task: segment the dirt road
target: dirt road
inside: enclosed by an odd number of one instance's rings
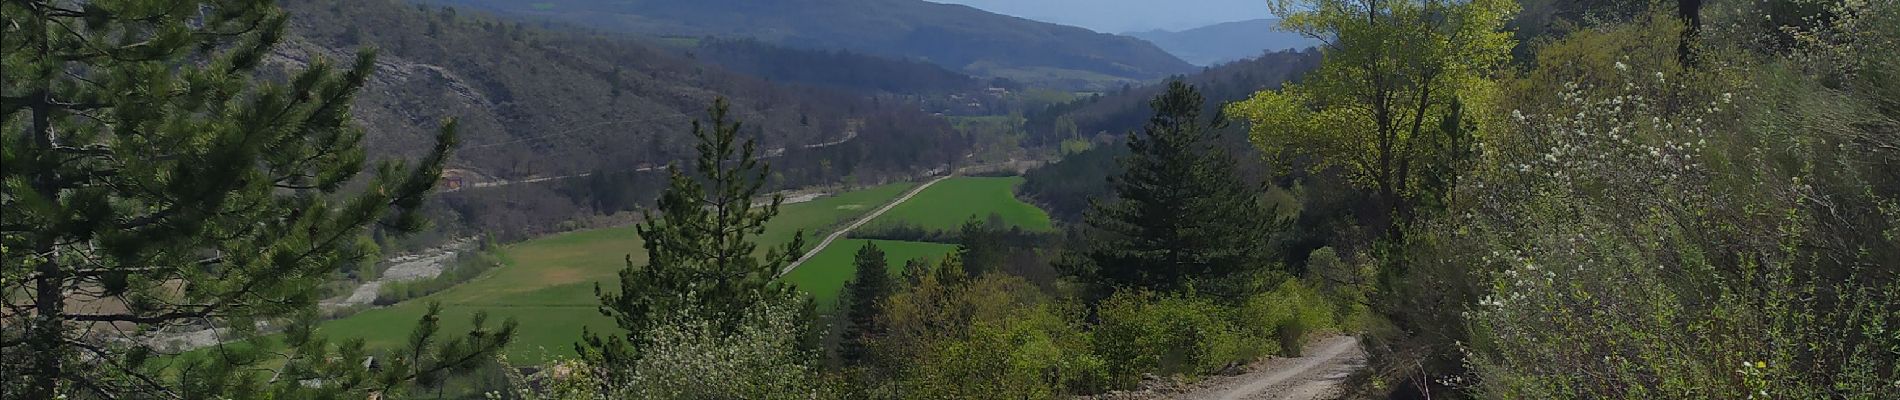
[[[880,216],[896,206],[905,202],[925,189],[955,175],[951,174],[939,177],[918,186],[870,213],[860,218],[849,225],[829,235],[803,255],[780,271],[778,275],[782,276],[792,271],[827,247],[833,242],[859,227]]]
[[[1342,383],[1351,373],[1363,367],[1366,357],[1356,338],[1341,336],[1308,345],[1305,357],[1273,359],[1257,365],[1251,372],[1239,375],[1215,378],[1197,385],[1195,389],[1186,392],[1157,397],[1167,399],[1192,400],[1307,400],[1330,399],[1337,397]]]

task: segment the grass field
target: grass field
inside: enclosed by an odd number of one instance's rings
[[[909,201],[894,208],[866,226],[870,228],[902,222],[936,230],[956,230],[971,218],[983,219],[994,213],[1000,215],[1006,224],[1030,230],[1045,231],[1053,229],[1047,212],[1014,197],[1014,188],[1024,180],[1020,177],[957,177],[940,182],[924,190]]]
[[[560,234],[506,246],[500,250],[505,265],[471,281],[433,295],[384,308],[370,310],[323,324],[320,329],[334,339],[363,338],[371,348],[397,346],[403,341],[431,301],[443,303],[443,332],[454,332],[469,329],[469,315],[478,310],[489,312],[493,324],[511,316],[521,322],[515,344],[508,351],[511,359],[534,364],[549,355],[562,356],[573,355],[572,343],[576,341],[583,326],[599,330],[612,327],[612,321],[598,313],[593,284],[613,281],[630,255],[636,263],[645,261],[641,242],[632,226]],[[771,222],[761,243],[785,243],[798,229],[805,229],[809,242],[829,232],[823,231],[878,207],[915,185],[904,182],[783,206],[780,215]],[[836,267],[817,268],[807,279],[817,279]],[[850,275],[847,252],[845,276]],[[809,282],[814,288],[822,286],[815,280]],[[829,289],[834,296],[838,288]]]
[[[957,249],[957,245],[936,243],[854,239],[842,239],[836,241],[795,270],[781,278],[812,295],[819,311],[829,311],[835,307],[838,295],[845,283],[853,277],[856,271],[854,263],[856,252],[867,243],[875,242],[885,254],[889,273],[895,276],[900,273],[906,261],[921,258],[933,261],[941,260],[944,255]]]

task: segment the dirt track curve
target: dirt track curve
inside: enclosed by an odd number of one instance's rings
[[[1353,372],[1363,367],[1366,357],[1356,337],[1342,336],[1328,339],[1309,345],[1305,357],[1274,359],[1260,364],[1250,372],[1239,375],[1212,379],[1194,390],[1160,398],[1186,400],[1308,400],[1331,399],[1339,396],[1342,382]]]

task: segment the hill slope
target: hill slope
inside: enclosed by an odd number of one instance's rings
[[[844,49],[890,57],[925,60],[967,73],[1027,81],[1107,84],[1107,80],[1145,80],[1193,70],[1191,65],[1142,40],[1001,15],[965,6],[933,3],[917,0],[547,0],[538,2],[507,0],[429,0],[438,3],[473,7],[522,16],[568,22],[604,30],[660,36],[689,36],[748,37],[788,46],[823,49]]]
[[[471,181],[517,181],[609,171],[622,172],[682,159],[691,153],[690,127],[715,97],[726,97],[749,134],[760,139],[762,150],[785,148],[773,161],[783,179],[774,183],[791,187],[854,174],[867,181],[945,164],[965,146],[946,122],[898,102],[876,102],[844,91],[775,84],[689,59],[675,50],[616,35],[543,30],[474,13],[392,0],[281,1],[291,18],[292,36],[272,62],[294,66],[320,58],[347,61],[356,47],[378,47],[378,71],[356,100],[354,115],[368,131],[371,152],[384,155],[411,154],[425,149],[441,119],[458,119],[463,139],[449,166]],[[620,174],[620,181],[579,179],[452,193],[445,196],[467,225],[519,234],[541,231],[580,215],[618,211],[650,199],[651,193],[617,194],[623,200],[604,202],[597,189],[638,187],[632,174]],[[850,141],[820,149],[805,149],[808,145],[846,140]],[[857,146],[881,146],[870,152]],[[635,191],[652,192],[655,184]]]
[[[1257,19],[1252,20],[1223,23],[1176,32],[1159,30],[1127,34],[1153,43],[1184,60],[1197,65],[1209,66],[1259,56],[1264,52],[1302,49],[1319,45],[1320,41],[1294,33],[1277,30],[1278,19]]]
[[[1044,144],[1071,138],[1063,136],[1077,135],[1084,137],[1107,136],[1115,139],[1141,128],[1152,114],[1149,101],[1166,90],[1166,84],[1158,83],[1080,99],[1071,102],[1053,105],[1026,113],[1024,127],[1033,142]],[[1317,51],[1308,50],[1300,52],[1286,51],[1267,53],[1255,57],[1210,68],[1203,72],[1182,77],[1187,83],[1195,85],[1205,97],[1205,115],[1217,115],[1219,107],[1231,102],[1248,98],[1260,90],[1279,88],[1283,83],[1296,80],[1306,72],[1316,68],[1321,58]]]
[[[985,86],[975,78],[927,62],[887,58],[838,50],[818,50],[794,48],[775,45],[749,39],[704,39],[689,50],[696,59],[713,63],[733,71],[776,82],[793,83],[861,92],[914,95],[981,91]]]

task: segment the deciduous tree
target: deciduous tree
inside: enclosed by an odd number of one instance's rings
[[[1315,155],[1314,169],[1340,168],[1357,185],[1372,192],[1384,213],[1377,222],[1392,236],[1415,215],[1417,206],[1445,193],[1446,183],[1426,178],[1454,163],[1468,146],[1470,118],[1460,112],[1467,104],[1482,104],[1488,100],[1489,78],[1507,58],[1514,42],[1503,26],[1518,8],[1509,0],[1276,0],[1269,3],[1276,15],[1284,15],[1282,27],[1323,40],[1324,63],[1298,83],[1256,94],[1253,98],[1230,106],[1227,112],[1252,122],[1252,141],[1270,156]]]

